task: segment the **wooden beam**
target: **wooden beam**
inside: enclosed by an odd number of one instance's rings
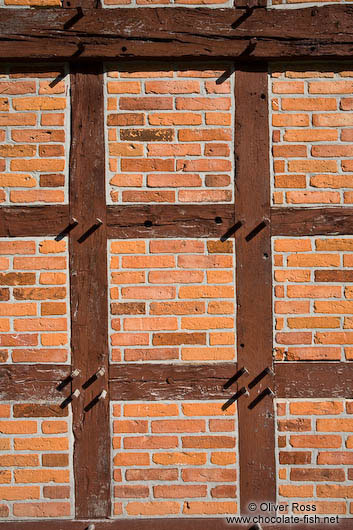
[[[353,208],[341,206],[343,207],[313,208],[279,208],[281,207],[271,208],[271,235],[276,236],[297,236],[320,235],[338,235],[353,234]]]
[[[302,398],[306,399],[319,398],[331,399],[338,398],[352,399],[353,373],[351,363],[337,362],[306,362],[279,362],[275,363],[275,393],[277,398]]]
[[[225,402],[237,391],[237,384],[232,384],[225,390],[224,385],[236,375],[237,369],[235,363],[223,363],[196,365],[189,365],[155,364],[149,363],[147,364],[133,364],[129,365],[123,364],[111,365],[109,373],[109,393],[111,400],[162,400],[193,399],[198,400],[221,399]]]
[[[1,383],[0,390],[0,400],[4,401],[15,399],[19,401],[24,400],[55,400],[61,402],[66,398],[70,389],[70,385],[67,385],[60,390],[57,388],[69,375],[71,371],[71,367],[66,365],[42,365],[38,364],[34,365],[15,365],[7,364],[0,366],[0,379]]]
[[[69,209],[68,205],[48,205],[44,206],[28,206],[24,207],[20,206],[0,207],[0,237],[22,237],[58,235],[69,226]]]
[[[45,10],[31,10],[29,17],[28,9],[2,8],[0,12],[0,59],[8,61],[18,59],[69,60],[69,61],[115,59],[123,57],[166,57],[170,58],[191,57],[230,57],[247,64],[252,60],[315,58],[351,58],[353,41],[353,7],[348,5],[330,5],[300,9],[247,9],[228,8],[224,9],[170,7],[158,8],[80,9],[69,9],[53,8]]]
[[[139,530],[175,530],[225,530],[230,528],[238,530],[250,530],[260,528],[256,525],[251,525],[244,523],[227,523],[226,518],[184,518],[180,517],[178,518],[124,519],[120,519],[94,522],[94,530]],[[8,521],[0,522],[0,529],[7,530],[87,530],[91,521],[66,521],[62,519],[54,521]],[[324,515],[319,515],[321,522],[313,527],[322,530],[332,530],[333,527],[340,530],[351,530],[353,521],[353,518],[340,518],[338,515],[338,523],[324,524]],[[280,525],[266,524],[266,530],[307,530],[311,525],[303,524],[292,524]],[[298,514],[298,518],[302,519],[303,515]],[[326,517],[337,517],[334,515],[330,515]],[[231,514],[227,517],[231,518],[234,514]]]
[[[247,514],[249,502],[274,502],[276,497],[275,442],[273,400],[271,394],[266,395],[266,389],[274,387],[272,375],[264,375],[262,371],[272,367],[272,275],[270,229],[268,222],[270,209],[269,150],[267,87],[267,72],[245,72],[237,71],[235,81],[236,118],[235,122],[236,198],[235,209],[239,211],[244,219],[243,226],[235,234],[237,310],[236,314],[238,367],[246,367],[249,373],[248,381],[253,381],[254,385],[248,398],[239,399],[238,406],[239,424],[240,504],[240,513]],[[263,375],[255,386],[256,378]],[[262,398],[257,404],[254,400]]]
[[[103,78],[102,65],[73,68],[71,76],[71,94],[72,140],[70,154],[70,215],[78,220],[76,228],[69,233],[71,312],[71,344],[73,369],[80,369],[80,375],[73,381],[82,394],[72,402],[73,412],[75,497],[76,517],[94,518],[110,517],[110,431],[108,399],[98,400],[100,393],[108,388],[108,330],[106,213],[105,196],[105,167]],[[91,379],[101,367],[106,372],[96,380]],[[84,390],[85,383],[89,386]]]
[[[215,204],[201,205],[197,204],[185,205],[173,205],[169,205],[107,206],[107,232],[108,238],[124,238],[175,237],[221,237],[230,230],[235,223],[234,206],[230,204]]]

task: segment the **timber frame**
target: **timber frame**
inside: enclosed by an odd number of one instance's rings
[[[275,501],[275,440],[273,398],[351,398],[353,372],[349,363],[329,362],[319,363],[295,362],[295,374],[290,363],[275,363],[272,356],[272,290],[271,235],[353,234],[353,208],[275,208],[270,206],[269,153],[267,82],[268,61],[278,60],[282,62],[306,59],[329,61],[351,60],[353,48],[353,6],[339,5],[298,9],[267,9],[262,5],[250,7],[242,0],[240,7],[227,9],[185,8],[138,8],[100,9],[95,0],[65,0],[62,9],[0,9],[0,61],[39,62],[65,61],[70,63],[72,112],[70,166],[70,203],[58,206],[0,207],[0,237],[69,235],[71,302],[79,310],[71,313],[72,339],[72,365],[0,365],[1,399],[66,399],[102,366],[106,368],[105,375],[73,403],[73,424],[75,439],[74,461],[76,512],[75,520],[0,522],[0,530],[85,530],[93,522],[96,530],[144,530],[161,529],[206,530],[210,528],[229,528],[224,519],[162,519],[110,520],[109,400],[101,401],[91,409],[89,422],[81,422],[84,406],[106,387],[111,400],[206,399],[230,399],[245,384],[263,375],[247,399],[239,399],[240,512],[246,515],[248,501]],[[151,58],[192,60],[229,59],[235,61],[235,116],[236,204],[194,205],[107,206],[105,200],[105,179],[102,62],[120,59],[135,61]],[[234,237],[236,244],[238,363],[175,365],[108,365],[106,238],[188,237]],[[77,238],[94,226],[97,218],[103,221],[90,235],[90,245],[79,244]],[[339,529],[351,529],[352,519],[340,519]],[[80,367],[81,375],[72,382],[70,372]],[[251,410],[248,404],[259,396],[264,398]],[[88,300],[95,300],[90,311],[86,310]],[[275,524],[263,528],[281,530]],[[304,530],[305,525],[296,525],[295,530]],[[85,269],[79,280],[76,271]],[[104,455],[95,461],[91,454]],[[77,227],[72,222],[73,217],[80,221]],[[83,325],[90,335],[82,333]],[[249,375],[242,373],[246,365]]]

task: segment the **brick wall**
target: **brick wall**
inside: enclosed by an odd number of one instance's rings
[[[107,67],[106,89],[107,159],[109,163],[107,190],[108,202],[133,203],[211,203],[232,201],[233,133],[234,97],[232,67],[231,63],[211,63],[204,65],[194,65],[188,69],[177,64],[169,65],[153,63],[146,72],[146,64],[132,67],[122,64]]]
[[[279,480],[277,489],[278,501],[288,505],[288,513],[314,513],[307,511],[301,511],[293,509],[293,503],[304,505],[315,505],[317,514],[339,514],[340,517],[349,516],[353,513],[353,504],[351,500],[353,496],[353,404],[351,400],[311,400],[311,401],[293,400],[277,400],[277,445],[276,456]]]
[[[67,177],[70,134],[69,129],[69,104],[68,100],[69,80],[67,68],[55,65],[55,69],[44,66],[36,66],[30,67],[18,65],[14,66],[2,67],[0,78],[0,203],[5,204],[67,203]]]
[[[234,256],[232,239],[223,243],[218,240],[182,239],[160,239],[156,240],[133,240],[113,241],[109,242],[110,258],[110,330],[111,358],[113,362],[128,361],[166,361],[170,362],[183,361],[229,361],[235,359],[234,306]]]
[[[71,415],[68,409],[63,409],[57,404],[53,403],[1,402],[0,410],[0,520],[48,518],[68,518],[74,514],[73,493]]]
[[[270,87],[271,105],[270,112],[272,124],[272,176],[273,204],[280,205],[300,206],[307,205],[351,205],[353,201],[353,165],[352,161],[353,117],[353,73],[349,65],[333,68],[312,64],[304,64],[293,68],[273,65],[271,69],[271,82]]]
[[[174,402],[139,402],[119,403],[112,403],[113,460],[113,515],[119,517],[160,516],[222,516],[237,513],[238,473],[236,412],[234,404],[225,411],[221,409],[222,402],[201,402],[178,401]]]
[[[70,340],[68,269],[67,243],[65,239],[57,242],[52,238],[0,238],[0,362],[13,363],[64,363],[69,362],[70,354],[68,345]]]
[[[353,238],[348,236],[335,237],[275,238],[273,242],[274,260],[274,336],[277,360],[335,360],[348,361],[352,359],[353,349],[353,278],[352,274],[353,252]]]

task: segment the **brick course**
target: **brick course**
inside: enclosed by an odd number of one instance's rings
[[[56,403],[17,403],[1,403],[0,410],[0,496],[3,504],[0,504],[0,518],[4,517],[8,519],[55,518],[59,519],[72,517],[74,513],[72,459],[71,414],[70,409],[63,409]]]
[[[108,167],[107,201],[111,203],[159,203],[232,202],[234,94],[232,68],[231,63],[216,64],[212,71],[212,62],[206,66],[198,65],[182,70],[179,65],[152,64],[146,72],[146,66],[133,67],[122,64],[108,67],[105,81],[106,93],[107,153]]]
[[[270,113],[272,124],[271,134],[272,156],[272,204],[293,206],[312,205],[351,205],[353,200],[353,167],[351,161],[352,154],[353,122],[352,112],[353,74],[348,65],[331,70],[319,65],[303,64],[294,68],[272,65],[270,72]]]
[[[273,239],[274,265],[273,269],[274,279],[274,346],[277,360],[325,360],[348,361],[352,359],[353,347],[353,277],[351,268],[352,260],[353,240],[352,236],[328,237],[311,237],[291,238],[285,237]]]
[[[234,404],[225,411],[221,409],[222,402],[198,402],[179,401],[175,402],[112,402],[111,407],[113,441],[113,517],[178,515],[183,516],[218,516],[237,513],[237,482],[238,478],[236,412]]]
[[[15,363],[64,363],[69,362],[70,321],[69,315],[68,255],[66,238],[57,243],[54,239],[42,238],[0,238],[1,265],[0,276],[0,362]]]
[[[26,66],[16,66],[2,67],[0,81],[0,204],[31,204],[67,202],[67,176],[70,133],[69,128],[69,78],[66,66],[55,65],[55,72],[53,68],[34,66],[29,70]]]
[[[109,243],[110,277],[110,332],[111,358],[113,362],[130,361],[206,361],[235,360],[234,303],[234,257],[232,240],[222,243],[216,240],[183,239],[159,239],[157,240],[133,240],[113,241]]]

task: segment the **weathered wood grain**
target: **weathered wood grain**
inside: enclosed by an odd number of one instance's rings
[[[124,364],[110,365],[109,382],[110,387],[109,394],[111,400],[160,400],[193,399],[201,400],[216,399],[223,399],[225,403],[237,389],[237,384],[233,384],[227,391],[223,388],[229,379],[235,375],[237,369],[235,363],[221,363],[198,365],[189,364],[183,365],[149,363],[147,364],[134,364],[128,365]]]
[[[350,363],[330,362],[279,362],[275,363],[275,393],[277,398],[302,398],[306,399],[319,398],[331,399],[340,398],[352,399],[353,377],[353,371]]]
[[[15,365],[8,364],[0,366],[0,400],[14,400],[19,401],[23,400],[27,401],[36,400],[54,400],[60,402],[64,400],[72,386],[68,385],[61,390],[57,389],[58,385],[67,378],[71,371],[70,366],[64,365],[39,365]]]
[[[71,341],[73,369],[80,369],[80,374],[74,381],[74,386],[82,392],[72,403],[73,413],[75,493],[76,517],[97,518],[110,517],[110,455],[109,404],[108,399],[98,401],[88,410],[84,409],[107,387],[108,357],[108,339],[106,233],[104,122],[103,81],[102,65],[73,68],[71,76],[71,106],[72,126],[70,160],[70,215],[78,220],[78,225],[69,235],[71,318]],[[81,388],[102,366],[106,373],[87,388]],[[102,224],[97,224],[97,217],[101,220]]]
[[[268,59],[331,57],[351,58],[353,46],[353,7],[346,5],[325,6],[283,10],[250,9],[246,10],[234,8],[220,9],[171,7],[159,8],[79,9],[67,9],[53,8],[45,10],[31,10],[29,15],[28,9],[12,9],[2,8],[0,14],[0,59],[7,60],[23,58],[78,61],[76,60],[128,57],[230,57],[247,63],[251,60]]]
[[[119,530],[123,527],[126,530],[164,530],[168,527],[168,530],[224,530],[229,529],[230,525],[225,518],[180,518],[175,518],[131,519],[103,521],[95,521],[94,525],[94,530]],[[36,521],[20,522],[12,521],[0,522],[0,529],[21,530],[87,530],[91,521],[51,521]],[[351,530],[353,518],[339,518],[339,522],[334,524],[334,528],[341,530]],[[309,525],[303,524],[285,524],[286,530],[308,530]],[[251,525],[232,523],[230,527],[238,530],[257,529],[256,525]],[[283,530],[284,525],[276,525],[268,524],[264,527],[267,530]],[[322,522],[319,526],[320,530],[332,530],[333,524],[326,524]]]
[[[338,235],[353,234],[353,208],[349,207],[308,208],[283,208],[277,207],[271,209],[271,235],[292,236],[323,235]]]
[[[65,229],[69,223],[69,207],[66,205],[48,205],[44,206],[23,206],[0,207],[0,237],[27,237],[57,235]]]
[[[107,206],[107,232],[108,238],[138,238],[161,237],[220,237],[230,229],[235,223],[234,207],[230,204],[186,205],[165,205]]]
[[[263,370],[272,366],[272,276],[270,231],[268,223],[270,208],[269,149],[267,89],[267,76],[266,72],[252,71],[247,72],[237,71],[235,81],[235,98],[236,104],[235,123],[236,195],[235,210],[241,213],[244,224],[235,234],[237,310],[236,316],[237,328],[237,357],[239,366],[245,366],[249,372],[248,381],[253,381]],[[273,387],[273,376],[266,375],[251,389],[249,397],[242,396],[238,403],[239,428],[240,502],[241,513],[248,513],[249,502],[275,501],[276,496],[275,479],[276,475],[274,451],[275,444],[273,400],[271,395],[266,395],[255,405],[256,401],[267,387]]]

